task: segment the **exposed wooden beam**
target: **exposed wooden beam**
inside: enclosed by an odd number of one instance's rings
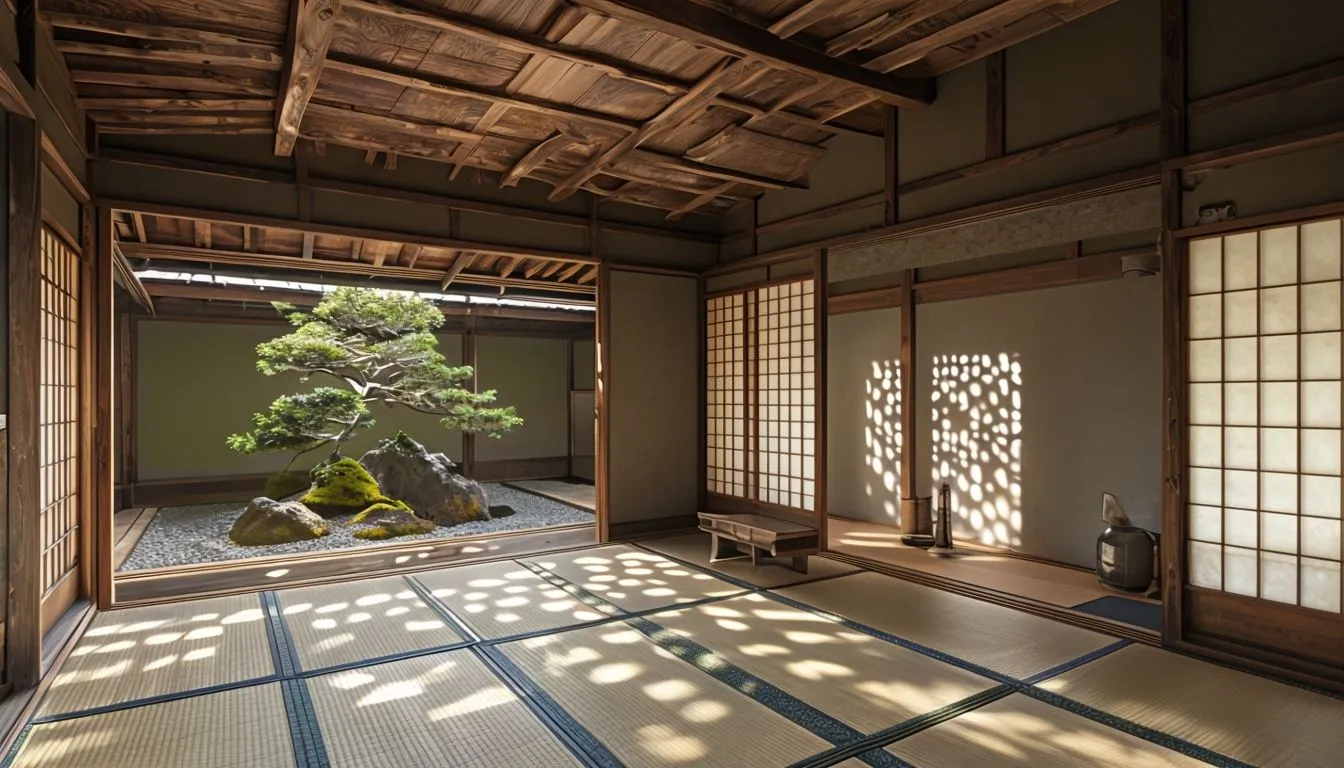
[[[582,274],[577,281],[580,284],[588,284],[594,282],[596,279],[600,270],[600,265],[594,265],[589,267],[587,271]]]
[[[987,92],[986,109],[986,142],[985,155],[986,159],[999,158],[1006,154],[1006,55],[1004,51],[1000,51],[988,57],[986,67]]]
[[[84,184],[47,133],[44,130],[41,134],[41,151],[43,164],[56,178],[66,190],[79,204],[84,205],[88,204],[91,198]],[[87,171],[87,167],[81,157],[80,162]]]
[[[574,264],[567,267],[556,275],[555,279],[559,282],[565,282],[589,265],[578,264]]]
[[[541,273],[540,277],[544,279],[552,277],[554,275],[567,265],[561,262],[550,262]]]
[[[15,113],[23,117],[32,118],[33,114],[31,105],[34,95],[30,84],[24,79],[17,66],[8,56],[0,56],[0,110]]]
[[[313,250],[315,237],[313,233],[309,232],[303,233],[302,252],[301,258],[310,260],[313,259]]]
[[[289,58],[280,92],[281,103],[276,111],[275,128],[276,132],[275,155],[288,156],[293,152],[305,111],[317,85],[341,10],[343,0],[291,0],[293,4],[290,25],[290,45]]]
[[[930,18],[953,8],[965,0],[918,0],[902,8],[885,13],[828,41],[826,51],[828,55],[841,56],[856,50],[864,49],[885,41]]]
[[[782,38],[788,38],[805,30],[810,26],[828,17],[834,16],[862,4],[868,0],[806,0],[808,1],[767,27],[768,31]]]
[[[1070,0],[1012,22],[993,34],[982,35],[956,42],[955,46],[945,47],[929,54],[921,66],[921,71],[931,75],[943,74],[1027,40],[1113,4],[1119,0]]]
[[[220,98],[175,98],[117,97],[85,97],[79,99],[79,103],[85,110],[96,111],[101,110],[125,112],[137,111],[156,112],[162,111],[175,112],[207,111],[228,112],[273,112],[275,104],[274,99]]]
[[[248,251],[252,250],[252,227],[244,225],[240,228],[242,229],[243,243],[243,250]],[[140,216],[137,212],[135,215]],[[142,237],[142,242],[145,242]]]
[[[1235,104],[1244,103],[1268,96],[1337,80],[1344,79],[1344,58],[1253,83],[1191,101],[1188,108],[1189,114],[1195,115],[1204,114]]]
[[[465,252],[460,252],[453,263],[443,277],[441,284],[441,290],[446,290],[457,277],[469,266],[474,262],[477,255]]]
[[[514,187],[525,177],[543,165],[557,153],[576,144],[586,143],[586,138],[568,130],[559,130],[532,149],[506,172],[500,182],[500,187]]]
[[[203,69],[199,74],[188,75],[75,69],[71,71],[71,79],[77,84],[107,85],[198,93],[211,93],[273,97],[275,93],[274,79],[266,77],[263,72],[252,77]]]
[[[135,233],[138,241],[143,243],[148,241],[144,224],[143,215],[138,212],[131,212],[131,216]]]
[[[879,72],[890,72],[918,61],[933,51],[972,36],[983,34],[1000,28],[1019,18],[1032,14],[1054,5],[1059,4],[1060,0],[1004,0],[1001,2],[967,18],[949,25],[871,60],[864,66]]]
[[[501,264],[498,275],[502,278],[508,278],[522,261],[522,257],[516,256],[510,256],[501,260]]]
[[[1228,167],[1344,142],[1344,121],[1337,121],[1189,155],[1177,157],[1164,163],[1164,170],[1179,170],[1190,173]]]
[[[151,295],[134,271],[119,244],[114,242],[113,252],[114,260],[114,269],[131,298],[151,315],[156,313]]]
[[[864,89],[882,101],[907,108],[927,106],[934,98],[933,81],[890,77],[875,73],[848,62],[780,38],[761,28],[690,0],[575,0],[576,4],[684,39],[728,51],[739,57],[749,57],[797,74],[840,81]]]
[[[678,220],[684,216],[712,202],[719,197],[728,194],[737,185],[733,182],[727,182],[702,193],[683,205],[669,212],[666,218],[670,220]]]
[[[212,247],[212,224],[208,221],[197,220],[193,222],[194,236],[195,246],[208,249]]]
[[[750,71],[755,64],[746,59],[732,60],[725,59],[708,72],[696,85],[673,101],[651,118],[638,130],[628,135],[598,154],[576,172],[555,187],[550,196],[550,200],[560,200],[567,197],[617,159],[644,143],[682,124],[697,114],[720,92],[731,88]]]
[[[246,37],[232,34],[193,28],[148,23],[54,10],[48,10],[44,8],[42,12],[43,19],[56,28],[80,30],[99,33],[105,35],[130,38],[135,41],[191,42],[206,45],[269,45],[271,41]]]
[[[231,66],[277,72],[281,70],[283,61],[275,46],[238,43],[223,44],[217,43],[173,42],[158,40],[137,40],[127,45],[114,45],[71,40],[56,40],[56,48],[67,55],[78,55],[197,66]]]
[[[532,278],[540,271],[550,263],[543,260],[533,260],[524,270],[524,277],[528,278]]]
[[[405,244],[401,246],[400,253],[397,262],[403,262],[406,267],[413,268],[416,262],[419,258],[423,250],[422,246],[410,244]]]

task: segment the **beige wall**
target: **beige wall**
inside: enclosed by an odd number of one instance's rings
[[[515,406],[524,421],[522,426],[497,439],[483,436],[476,437],[476,461],[512,459],[562,457],[568,455],[568,396],[566,382],[568,371],[568,340],[557,338],[531,338],[504,336],[479,336],[477,342],[478,387],[482,390],[493,389],[498,391],[498,404]]]
[[[577,390],[594,390],[596,371],[595,341],[591,339],[574,340],[573,347],[573,379],[571,387]]]
[[[267,407],[275,397],[320,384],[317,378],[303,385],[292,375],[267,377],[256,371],[255,345],[284,333],[287,327],[275,324],[236,324],[205,322],[144,321],[137,323],[137,462],[140,481],[271,472],[282,468],[290,455],[268,454],[242,456],[226,448],[225,437],[251,428],[251,414]],[[431,449],[461,460],[461,433],[444,429],[435,419],[403,408],[374,408],[375,426],[350,442],[345,452],[356,457],[380,439],[402,429]],[[461,345],[459,336],[441,335],[439,349],[452,365],[461,362]],[[319,451],[304,458],[320,459]]]
[[[1018,294],[917,306],[916,412],[917,418],[916,493],[935,496],[942,481],[952,486],[954,512],[959,515],[955,534],[1039,556],[1086,566],[1095,564],[1095,538],[1105,527],[1100,518],[1101,493],[1114,492],[1138,525],[1159,528],[1161,483],[1161,309],[1159,278],[1124,279]]]
[[[608,411],[609,445],[607,449],[609,472],[608,521],[613,525],[695,514],[699,479],[699,443],[702,427],[699,416],[699,339],[702,329],[699,323],[697,284],[694,279],[613,270],[605,299],[610,312],[610,359]]]
[[[900,387],[901,312],[900,308],[834,315],[828,319],[827,400],[826,406],[827,510],[833,515],[893,525],[899,524],[900,466],[902,451]]]

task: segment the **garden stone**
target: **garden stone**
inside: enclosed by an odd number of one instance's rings
[[[321,465],[312,471],[313,485],[301,500],[310,509],[325,518],[356,514],[376,503],[393,501],[384,496],[374,478],[357,462],[350,458],[342,458],[336,461]]]
[[[324,520],[301,503],[292,501],[278,501],[265,497],[258,497],[252,501],[232,527],[229,537],[234,543],[243,546],[257,546],[281,544],[315,539],[328,534],[328,528]]]
[[[438,526],[432,521],[417,517],[405,504],[399,503],[395,504],[379,503],[368,508],[350,521],[350,525],[355,528],[353,536],[367,540],[379,540],[431,532]]]
[[[383,440],[360,459],[360,463],[367,469],[385,495],[404,501],[422,518],[429,519],[442,526],[490,519],[484,489],[476,482],[460,474],[455,464],[442,453],[429,453],[426,448],[400,431],[396,437]]]

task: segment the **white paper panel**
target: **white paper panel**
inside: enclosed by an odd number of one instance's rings
[[[1340,282],[1329,282],[1304,285],[1301,287],[1302,321],[1302,332],[1311,332],[1340,330]]]
[[[1206,427],[1196,426],[1190,428],[1189,460],[1192,465],[1204,467],[1219,467],[1222,463],[1222,445],[1223,441],[1222,430],[1217,427]]]
[[[1224,237],[1224,260],[1225,268],[1223,289],[1229,291],[1256,287],[1258,280],[1257,236],[1254,232]]]
[[[1192,241],[1189,245],[1189,290],[1191,294],[1211,293],[1220,291],[1222,287],[1222,239],[1217,237]]]
[[[1199,340],[1189,342],[1188,363],[1189,377],[1191,381],[1209,382],[1222,380],[1222,343],[1218,340]]]
[[[1302,476],[1302,514],[1339,519],[1341,514],[1341,482],[1339,477]]]
[[[1291,226],[1260,231],[1260,240],[1261,286],[1269,286],[1295,284],[1298,280],[1297,275],[1298,258],[1297,251],[1297,226]]]
[[[1302,383],[1302,425],[1309,427],[1341,427],[1341,385],[1339,381],[1330,382],[1315,381]]]
[[[1301,335],[1301,360],[1302,378],[1306,380],[1328,380],[1341,378],[1341,334],[1337,332],[1328,332]]]
[[[1258,493],[1257,476],[1255,472],[1239,470],[1226,470],[1224,474],[1224,504],[1229,507],[1235,507],[1253,509],[1257,507],[1257,499]]]
[[[1212,589],[1222,589],[1222,553],[1219,545],[1193,541],[1189,543],[1189,580],[1192,585]]]
[[[1225,441],[1224,466],[1228,468],[1247,469],[1258,469],[1257,430],[1253,428],[1239,427],[1227,427],[1225,431]]]
[[[1302,555],[1325,559],[1339,560],[1341,556],[1341,521],[1337,519],[1330,519],[1303,517],[1301,521],[1302,529]]]
[[[1260,552],[1261,597],[1283,603],[1297,604],[1297,588],[1298,566],[1296,556],[1271,552]]]
[[[1217,338],[1222,336],[1222,310],[1223,300],[1221,295],[1217,294],[1190,297],[1188,307],[1188,316],[1190,338]]]
[[[1296,333],[1298,329],[1297,286],[1285,286],[1266,289],[1260,292],[1261,303],[1260,334],[1277,334]]]
[[[1338,476],[1341,472],[1341,430],[1308,429],[1301,431],[1301,457],[1302,471],[1307,473]]]
[[[1245,336],[1254,336],[1258,333],[1259,296],[1257,291],[1243,291],[1239,292],[1224,294],[1223,318],[1224,322],[1223,335],[1228,337]]]
[[[1338,219],[1301,225],[1302,260],[1302,282],[1311,282],[1327,280],[1338,280],[1341,276],[1341,222]]]
[[[1189,501],[1195,504],[1217,506],[1222,504],[1222,471],[1215,469],[1192,468],[1189,472],[1190,487],[1189,492]]]
[[[1247,426],[1253,426],[1257,424],[1257,386],[1253,383],[1230,383],[1224,385],[1224,400],[1223,423],[1230,425]]]
[[[1215,425],[1222,423],[1222,384],[1192,384],[1190,388],[1190,418],[1192,424]]]
[[[1266,426],[1297,426],[1298,416],[1297,385],[1290,383],[1276,383],[1261,384],[1260,424]]]
[[[1225,358],[1224,365],[1224,381],[1256,381],[1258,372],[1258,343],[1256,338],[1236,338],[1223,341]]]
[[[1261,509],[1295,514],[1298,510],[1298,478],[1296,474],[1276,473],[1262,473],[1260,479],[1260,487]]]
[[[1257,573],[1257,559],[1255,550],[1247,550],[1230,547],[1224,547],[1224,569],[1225,591],[1235,594],[1245,595],[1254,597],[1258,594]]]
[[[1337,613],[1341,612],[1340,562],[1303,558],[1301,566],[1301,606]]]
[[[1189,534],[1192,539],[1216,543],[1220,542],[1222,537],[1222,512],[1220,508],[1214,507],[1191,505],[1188,510],[1189,526]]]
[[[1296,553],[1298,538],[1297,522],[1298,518],[1294,515],[1264,512],[1260,514],[1261,532],[1260,548],[1267,550],[1284,553]]]
[[[1298,439],[1297,430],[1280,428],[1266,428],[1261,430],[1262,457],[1261,469],[1278,472],[1298,472]]]
[[[1298,349],[1299,341],[1296,335],[1261,337],[1260,342],[1260,378],[1267,381],[1282,380],[1298,380]]]
[[[1232,509],[1226,509],[1224,517],[1224,542],[1231,545],[1250,548],[1258,547],[1258,513],[1252,510]]]

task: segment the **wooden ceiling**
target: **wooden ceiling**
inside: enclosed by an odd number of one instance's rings
[[[157,269],[171,269],[173,265],[204,270],[211,267],[273,270],[383,278],[396,281],[430,281],[441,290],[461,290],[464,285],[570,295],[573,299],[587,301],[596,290],[598,267],[595,259],[579,256],[567,257],[463,251],[445,247],[251,225],[116,210],[113,215],[118,250],[138,268],[146,263]]]
[[[392,167],[398,154],[442,161],[454,176],[464,168],[491,170],[505,187],[530,177],[551,184],[553,200],[584,190],[605,198],[664,209],[672,219],[691,211],[721,213],[767,190],[805,187],[809,171],[825,152],[822,141],[842,130],[881,136],[884,104],[913,109],[933,101],[933,77],[1109,4],[1115,0],[166,0],[44,0],[41,7],[67,60],[81,100],[103,133],[275,134],[275,153],[288,156],[299,139],[362,149]]]

